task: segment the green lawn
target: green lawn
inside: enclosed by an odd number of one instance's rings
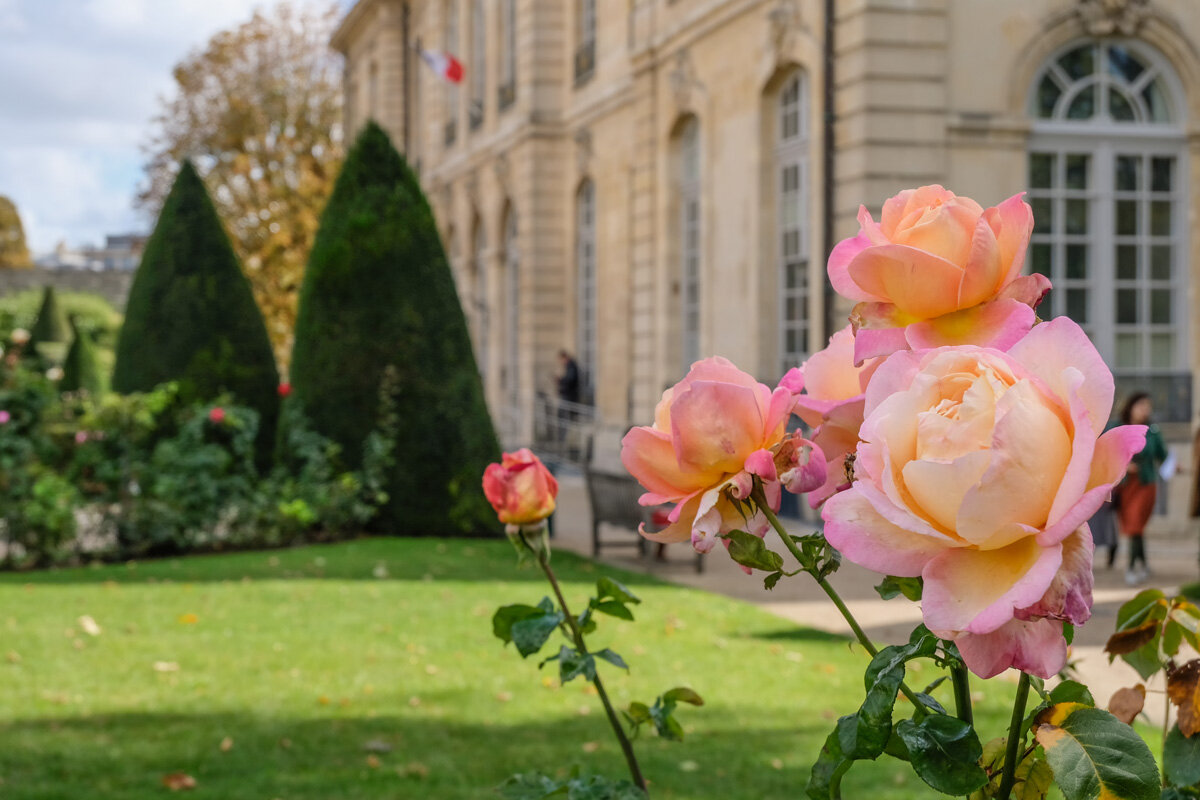
[[[499,604],[537,601],[547,592],[539,572],[518,569],[506,542],[376,539],[345,544],[0,577],[0,677],[0,796],[12,800],[39,798],[151,798],[169,794],[160,781],[166,773],[188,772],[199,784],[189,796],[240,800],[364,798],[485,798],[510,772],[575,765],[620,776],[624,767],[598,704],[581,680],[559,687],[550,667],[542,673],[491,635],[490,616]],[[634,624],[603,617],[594,645],[614,647],[633,666],[631,676],[605,666],[605,678],[617,703],[646,700],[672,685],[690,685],[709,701],[702,709],[680,708],[688,740],[678,745],[647,736],[637,743],[655,798],[798,798],[820,745],[836,718],[861,702],[864,655],[839,638],[795,627],[743,603],[606,569],[644,598]],[[916,798],[931,794],[903,764],[894,761],[856,766],[843,788],[846,798]],[[600,568],[559,552],[554,557],[569,599],[581,607]],[[978,709],[987,737],[1001,734],[1012,685],[994,682],[996,701]],[[102,632],[89,636],[78,620],[92,616]]]

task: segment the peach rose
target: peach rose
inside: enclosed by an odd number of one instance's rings
[[[558,491],[558,482],[536,455],[525,447],[513,453],[504,453],[501,462],[491,464],[486,468],[483,478],[483,491],[496,512],[500,521],[510,527],[537,526],[554,512],[556,505],[555,499]]]
[[[803,393],[796,397],[796,412],[813,430],[813,441],[822,451],[827,459],[826,480],[823,485],[808,494],[809,503],[814,508],[836,492],[848,487],[844,466],[844,457],[855,450],[863,417],[865,387],[882,359],[876,358],[868,359],[860,366],[854,365],[854,332],[848,326],[832,335],[826,348],[812,355],[798,370],[799,376],[790,385],[803,387]]]
[[[860,233],[836,245],[827,264],[830,281],[839,294],[858,303],[851,316],[855,329],[855,362],[905,349],[919,349],[958,344],[972,344],[1007,349],[1029,331],[1035,321],[1034,309],[1051,286],[1042,275],[1020,276],[1033,224],[1032,211],[1019,194],[986,211],[976,202],[935,185],[904,191],[885,202],[878,225],[863,206],[859,212]]]
[[[786,426],[794,405],[794,393],[783,385],[772,391],[723,358],[715,357],[696,362],[682,381],[665,392],[656,409],[654,425],[633,428],[623,439],[621,458],[627,470],[648,491],[639,499],[643,505],[674,504],[664,531],[641,534],[654,541],[675,542],[690,540],[697,551],[709,552],[722,534],[738,528],[763,536],[768,522],[762,513],[752,513],[748,519],[736,502],[750,498],[755,477],[762,482],[767,503],[777,510],[784,484],[792,491],[807,491],[824,482],[824,459],[818,448],[800,437],[787,435]]]
[[[1086,523],[1122,477],[1130,458],[1144,446],[1144,426],[1123,426],[1101,434],[1111,411],[1113,378],[1084,332],[1070,319],[1060,318],[1037,326],[1007,352],[967,345],[893,354],[877,370],[868,385],[852,486],[824,503],[825,536],[849,560],[881,573],[924,577],[922,608],[925,624],[940,637],[955,640],[970,670],[988,678],[1011,666],[1048,679],[1067,661],[1062,622],[1083,623],[1091,615],[1091,535]]]

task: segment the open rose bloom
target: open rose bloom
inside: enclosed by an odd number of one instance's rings
[[[763,536],[768,524],[762,513],[744,511],[735,501],[750,499],[756,477],[762,483],[766,500],[773,510],[778,509],[783,486],[793,491],[809,491],[825,481],[825,459],[811,442],[787,433],[787,424],[795,403],[794,391],[783,385],[772,391],[723,358],[715,357],[696,362],[682,381],[665,392],[656,409],[654,425],[633,428],[623,439],[621,458],[626,469],[648,490],[641,498],[642,505],[673,504],[667,527],[658,533],[641,532],[648,539],[663,542],[691,541],[697,552],[709,552],[722,534],[738,529]]]
[[[1065,317],[1038,325],[1007,351],[969,346],[947,347],[896,353],[878,367],[867,388],[852,486],[824,504],[825,536],[849,560],[884,574],[924,578],[922,608],[925,624],[937,635],[956,642],[970,670],[986,678],[1012,666],[1045,679],[1064,667],[1067,656],[1062,623],[1082,624],[1090,616],[1092,601],[1092,541],[1086,522],[1124,475],[1129,459],[1144,446],[1145,428],[1124,426],[1102,433],[1113,402],[1113,377],[1082,330]]]
[[[860,234],[839,243],[831,253],[827,270],[836,292],[858,303],[851,317],[855,324],[855,362],[897,351],[969,343],[1006,349],[1028,332],[1036,320],[1033,309],[1051,286],[1043,275],[1020,276],[1033,223],[1031,208],[1017,195],[988,210],[969,198],[959,196],[937,185],[904,191],[886,201],[877,224],[864,207],[859,211]]]

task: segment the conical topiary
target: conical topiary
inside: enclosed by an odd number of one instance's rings
[[[499,447],[487,409],[462,310],[429,206],[412,171],[378,125],[369,123],[350,150],[322,218],[301,291],[291,371],[292,396],[315,430],[339,443],[352,467],[361,464],[364,440],[377,423],[381,374],[390,366],[395,372],[394,412],[400,423],[394,450],[396,463],[385,484],[389,499],[378,520],[380,530],[405,535],[459,535],[498,531],[494,515],[481,493],[481,475],[486,465],[499,457]]]
[[[89,335],[79,329],[73,315],[69,321],[73,336],[72,342],[63,364],[63,376],[59,384],[59,390],[64,392],[85,391],[93,395],[99,395],[103,390],[103,379],[97,360],[94,346]]]
[[[146,391],[163,382],[178,381],[184,399],[203,402],[227,391],[260,413],[259,444],[260,465],[270,456],[278,410],[278,374],[263,319],[207,191],[191,163],[185,160],[146,246],[128,298],[125,320],[118,340],[112,386],[119,393]]]
[[[35,321],[31,329],[29,347],[46,343],[59,343],[65,345],[69,338],[69,328],[63,314],[58,305],[54,287],[47,285],[44,289],[42,302]]]

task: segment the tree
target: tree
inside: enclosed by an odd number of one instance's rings
[[[7,197],[0,195],[0,267],[17,268],[27,268],[32,266],[25,238],[24,230],[15,204]]]
[[[60,391],[85,391],[94,396],[103,392],[103,377],[97,361],[95,347],[87,333],[79,329],[75,318],[72,314],[69,320],[73,338],[63,363],[63,376],[58,387]]]
[[[362,463],[364,441],[377,422],[381,376],[391,367],[397,389],[391,395],[398,427],[395,444],[396,464],[385,482],[389,500],[378,521],[383,530],[412,535],[464,535],[496,530],[495,517],[482,494],[481,477],[485,466],[499,457],[499,449],[487,408],[464,317],[431,211],[415,176],[379,126],[370,122],[352,147],[324,213],[307,269],[300,302],[292,369],[292,397],[315,430],[339,443],[351,467]]]
[[[156,214],[174,180],[177,163],[190,158],[203,177],[226,225],[266,320],[279,363],[286,366],[305,261],[342,156],[341,129],[342,82],[339,58],[327,46],[340,14],[335,3],[324,10],[299,9],[282,2],[267,12],[256,12],[247,24],[216,34],[202,51],[194,52],[174,68],[175,97],[164,101],[147,148],[146,182],[138,198],[140,206]]]
[[[263,320],[209,195],[192,164],[185,161],[167,198],[130,289],[125,320],[118,340],[112,387],[120,393],[147,391],[167,381],[178,381],[183,400],[206,401],[228,392],[260,414],[259,444],[260,464],[265,462],[273,444],[278,408],[278,375]]]

